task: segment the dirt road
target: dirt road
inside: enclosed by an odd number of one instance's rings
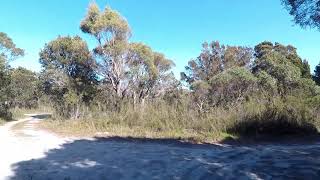
[[[35,125],[40,119],[31,117],[17,122],[11,122],[0,128],[0,179],[37,180],[44,180],[49,179],[53,180],[108,179],[220,179],[320,179],[320,143],[276,145],[272,144],[242,146],[220,145],[193,145],[171,140],[152,140],[128,138],[102,138],[73,140],[60,138],[44,131],[36,130]],[[19,128],[14,127],[21,123]]]
[[[55,136],[51,134],[44,131],[37,130],[33,127],[40,120],[31,116],[29,117],[18,121],[10,122],[0,127],[0,180],[5,179],[9,179],[10,176],[13,176],[14,171],[12,165],[19,162],[29,160],[31,159],[44,157],[46,152],[47,152],[51,149],[58,148],[60,144],[67,142],[63,139]]]

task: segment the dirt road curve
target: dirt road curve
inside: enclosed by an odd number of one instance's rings
[[[32,117],[16,122],[11,122],[0,128],[0,179],[37,180],[44,180],[49,179],[53,180],[116,179],[228,179],[320,179],[320,143],[279,145],[259,145],[241,146],[219,145],[190,145],[171,140],[152,140],[113,138],[98,138],[90,140],[69,140],[59,138],[47,132],[37,130],[33,127],[40,119]],[[16,123],[23,123],[22,127],[16,128]]]

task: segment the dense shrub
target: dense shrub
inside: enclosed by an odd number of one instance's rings
[[[6,120],[11,120],[12,118],[12,114],[9,109],[9,106],[7,104],[1,103],[0,106],[0,118]]]
[[[270,135],[274,136],[293,135],[308,135],[317,133],[317,129],[316,125],[317,117],[310,108],[303,103],[301,99],[297,100],[296,98],[290,98],[284,101],[277,99],[270,103],[260,106],[260,109],[257,109],[253,112],[246,111],[244,115],[237,118],[235,122],[229,127],[227,128],[227,132],[241,136],[251,136]]]

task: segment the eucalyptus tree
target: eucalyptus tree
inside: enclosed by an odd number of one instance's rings
[[[170,70],[174,64],[171,60],[167,59],[163,54],[155,52],[149,47],[141,43],[130,43],[129,39],[131,35],[131,30],[126,20],[116,11],[107,6],[102,12],[95,2],[89,5],[87,14],[80,24],[80,27],[83,32],[92,35],[97,41],[97,45],[93,51],[97,59],[98,67],[98,72],[101,78],[102,84],[100,87],[104,87],[111,90],[107,96],[111,97],[113,101],[118,101],[126,97],[132,97],[135,105],[138,101],[144,105],[145,98],[156,97],[164,94],[169,89],[173,87],[176,82],[173,74]],[[114,105],[119,107],[119,102]],[[114,93],[118,100],[114,99]]]
[[[288,45],[286,46],[279,43],[273,43],[268,41],[264,41],[255,46],[254,49],[255,53],[254,54],[257,59],[259,59],[270,55],[276,53],[283,56],[290,62],[297,66],[297,67],[302,68],[303,61],[302,60],[298,55],[295,47]]]
[[[183,79],[191,83],[195,81],[208,81],[214,76],[222,72],[223,71],[233,67],[239,67],[248,66],[253,58],[253,52],[251,48],[244,47],[238,46],[229,46],[221,45],[217,40],[209,44],[207,43],[203,43],[203,48],[201,54],[195,59],[190,60],[185,68],[187,72],[181,74]]]
[[[128,60],[127,56],[128,50],[129,45],[128,40],[131,34],[130,28],[127,22],[118,12],[114,10],[107,6],[103,11],[100,11],[98,5],[92,2],[89,6],[86,17],[82,21],[80,27],[83,32],[92,35],[97,41],[97,45],[94,50],[94,54],[98,57],[99,75],[103,77],[104,82],[108,83],[111,89],[118,97],[123,98],[125,92],[127,88],[127,84],[125,81],[125,77],[127,72]]]
[[[145,99],[151,96],[156,97],[162,95],[167,91],[174,86],[172,80],[174,81],[174,77],[171,69],[174,64],[171,60],[167,59],[162,53],[153,52],[151,48],[141,43],[131,43],[130,46],[128,56],[129,54],[129,63],[128,82],[129,86],[135,105],[137,98],[140,103],[144,104]]]
[[[310,67],[308,63],[308,61],[304,60],[298,55],[297,50],[294,46],[290,45],[285,46],[279,43],[273,43],[265,41],[255,46],[254,51],[255,49],[255,55],[256,59],[255,63],[259,63],[259,60],[267,59],[269,58],[273,59],[277,62],[279,62],[282,60],[287,61],[284,63],[288,63],[287,62],[291,65],[293,65],[299,69],[301,73],[301,77],[304,78],[311,78]],[[276,58],[271,56],[279,56]]]
[[[281,0],[289,12],[294,18],[294,22],[304,28],[307,27],[316,28],[320,29],[320,1],[318,0]]]
[[[253,75],[248,68],[242,67],[233,67],[215,76],[210,79],[210,98],[214,105],[218,105],[237,104],[243,102],[248,98],[253,96],[254,92],[258,91],[258,78]]]
[[[16,46],[12,40],[6,33],[0,32],[0,59],[4,61],[10,61],[15,59],[24,55],[24,50],[16,47]]]
[[[7,105],[11,98],[11,92],[9,88],[8,87],[10,83],[10,74],[8,62],[13,60],[24,55],[24,50],[17,48],[15,44],[12,40],[6,33],[0,32],[0,117],[4,117],[9,118],[8,105]]]
[[[59,37],[45,45],[45,46],[40,53],[40,63],[42,64],[43,70],[41,74],[41,78],[45,92],[50,96],[54,103],[57,112],[66,117],[79,118],[80,114],[80,108],[83,103],[88,104],[93,97],[95,92],[95,85],[97,82],[97,77],[94,70],[96,65],[85,41],[83,41],[79,36],[72,37],[68,36],[66,37]]]
[[[277,93],[283,97],[285,97],[290,94],[293,95],[297,95],[295,93],[298,88],[303,88],[303,86],[309,86],[311,82],[311,77],[309,63],[305,60],[303,61],[297,53],[296,48],[290,45],[287,46],[277,43],[274,44],[270,42],[263,42],[255,46],[255,59],[253,63],[252,72],[255,74],[259,73],[264,72],[271,76],[277,83]],[[304,92],[307,93],[307,91]]]
[[[10,118],[8,112],[8,107],[9,109],[8,102],[10,99],[10,90],[8,87],[8,86],[10,83],[10,76],[6,61],[3,56],[0,56],[0,118]]]
[[[221,45],[217,40],[209,44],[207,43],[203,43],[203,48],[201,54],[195,59],[189,61],[186,67],[186,72],[181,73],[182,79],[186,81],[191,86],[191,90],[193,90],[194,101],[196,105],[200,111],[204,111],[208,106],[217,105],[221,101],[217,97],[221,95],[220,89],[217,88],[222,87],[222,83],[232,82],[236,82],[236,79],[221,82],[224,78],[236,78],[237,75],[246,75],[249,73],[241,71],[247,71],[244,69],[248,69],[253,58],[253,52],[251,48],[236,46],[229,46]],[[238,67],[243,67],[243,69],[238,69],[237,73],[231,73],[234,71],[227,71]]]
[[[10,101],[11,102],[11,106],[23,108],[33,108],[37,106],[38,104],[38,85],[39,81],[38,80],[38,76],[36,73],[21,67],[10,70],[10,77],[11,81],[9,85],[9,88],[11,92],[12,98]]]
[[[16,46],[12,40],[6,33],[0,32],[0,85],[1,91],[5,88],[8,82],[8,62],[13,60],[24,55],[24,50],[21,49],[16,47]]]

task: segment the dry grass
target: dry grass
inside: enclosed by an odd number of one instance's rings
[[[195,112],[183,107],[171,107],[160,103],[161,104],[147,106],[142,110],[135,110],[129,107],[125,108],[120,112],[98,112],[94,113],[92,109],[88,115],[87,113],[86,117],[79,120],[61,120],[57,119],[44,121],[38,126],[63,136],[78,136],[82,137],[103,136],[116,136],[127,137],[150,138],[165,138],[178,139],[195,142],[216,142],[231,135],[224,133],[223,129],[226,129],[226,124],[223,120],[233,119],[236,113],[217,108],[208,114],[199,116],[199,113]]]
[[[108,137],[114,137],[112,136],[123,137],[148,138],[165,139],[169,138],[172,139],[178,139],[187,141],[198,142],[196,143],[205,142],[209,143],[212,142],[216,142],[225,138],[230,135],[224,133],[218,132],[197,132],[193,130],[184,129],[168,130],[155,131],[152,129],[140,126],[132,126],[116,124],[110,124],[110,122],[103,120],[96,120],[92,121],[84,120],[70,120],[66,121],[56,120],[48,120],[46,121],[42,121],[39,125],[40,128],[45,129],[62,136],[83,137],[91,137],[95,136]]]
[[[129,107],[124,108],[119,112],[97,112],[91,109],[89,114],[88,112],[83,119],[75,120],[59,120],[59,119],[44,121],[40,124],[40,128],[44,128],[58,134],[65,136],[78,136],[82,137],[103,136],[137,137],[142,138],[165,138],[178,139],[196,142],[215,142],[229,138],[240,138],[248,135],[252,137],[257,136],[261,133],[277,132],[281,133],[290,132],[298,133],[302,130],[309,132],[315,132],[312,125],[316,123],[312,113],[301,103],[295,102],[273,102],[274,105],[259,103],[251,101],[244,104],[235,105],[231,107],[221,107],[212,108],[208,113],[199,113],[187,107],[180,106],[174,107],[159,103],[146,106],[142,111],[141,108],[135,110]],[[305,126],[308,122],[312,126]]]

